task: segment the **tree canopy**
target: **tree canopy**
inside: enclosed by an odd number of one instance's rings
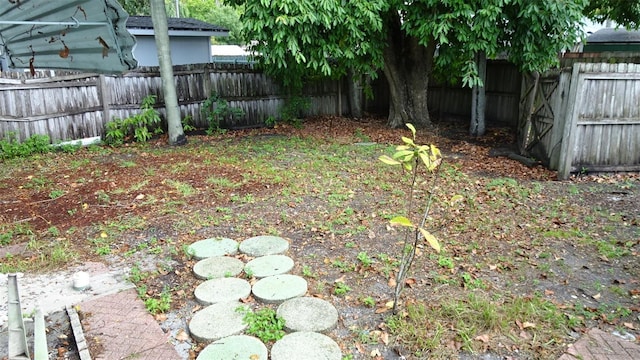
[[[391,100],[388,123],[393,127],[409,122],[420,125],[430,125],[430,120],[426,106],[427,84],[434,71],[451,81],[462,80],[465,85],[472,86],[480,83],[474,59],[475,53],[484,52],[489,58],[504,54],[524,71],[543,70],[556,63],[558,52],[572,46],[579,35],[583,10],[588,0],[477,0],[471,1],[449,0],[321,0],[232,0],[236,4],[245,4],[245,12],[242,16],[245,38],[255,41],[255,50],[261,54],[261,60],[267,71],[279,76],[288,84],[298,84],[306,76],[322,75],[329,76],[342,75],[349,67],[357,72],[372,73],[382,68],[389,84]]]
[[[636,0],[591,0],[585,10],[585,15],[594,20],[599,22],[603,22],[607,20],[611,20],[621,26],[632,29],[636,29],[640,28],[640,2]]]

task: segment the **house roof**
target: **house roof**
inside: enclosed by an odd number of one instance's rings
[[[167,21],[169,31],[205,32],[224,32],[228,33],[228,30],[223,27],[195,19],[189,18],[168,18]],[[126,26],[128,30],[136,29],[153,30],[153,24],[150,16],[131,16],[127,19]]]
[[[605,28],[595,32],[588,37],[587,38],[587,43],[640,43],[640,31],[628,31],[624,29]]]

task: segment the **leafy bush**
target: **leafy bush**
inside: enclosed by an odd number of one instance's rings
[[[310,108],[311,104],[310,99],[308,98],[297,95],[292,96],[286,100],[284,105],[280,109],[280,121],[289,124],[293,125],[297,127],[301,126],[301,120],[304,116],[304,112]]]
[[[221,131],[220,124],[222,120],[226,120],[233,119],[233,117],[240,117],[244,115],[244,111],[240,108],[229,106],[228,102],[220,97],[216,92],[212,92],[210,96],[203,103],[202,111],[209,124],[207,131],[208,135]]]
[[[157,99],[155,95],[148,95],[143,100],[140,109],[142,112],[124,119],[116,118],[106,124],[106,128],[105,143],[112,145],[120,145],[132,138],[137,142],[147,142],[154,134],[160,134],[164,131],[158,125],[160,122],[160,117],[158,112],[154,108]]]
[[[5,159],[9,159],[19,157],[26,157],[35,154],[42,154],[54,151],[51,146],[49,137],[45,135],[34,135],[25,140],[24,142],[20,143],[15,132],[9,132],[5,138],[5,139],[0,140],[0,158]]]

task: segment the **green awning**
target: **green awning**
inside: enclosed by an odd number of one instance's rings
[[[132,52],[136,39],[126,30],[126,20],[128,15],[116,0],[86,0],[64,1],[18,0],[16,1],[0,1],[0,54],[6,57],[9,67],[35,70],[42,69],[61,69],[78,70],[103,73],[119,73],[136,68],[137,64]]]

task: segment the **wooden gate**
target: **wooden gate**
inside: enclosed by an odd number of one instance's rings
[[[563,123],[560,119],[566,115],[566,105],[564,101],[568,88],[570,72],[556,70],[541,74],[536,73],[524,75],[520,104],[521,119],[518,128],[518,140],[521,155],[534,157],[551,169],[557,169],[562,139]]]

